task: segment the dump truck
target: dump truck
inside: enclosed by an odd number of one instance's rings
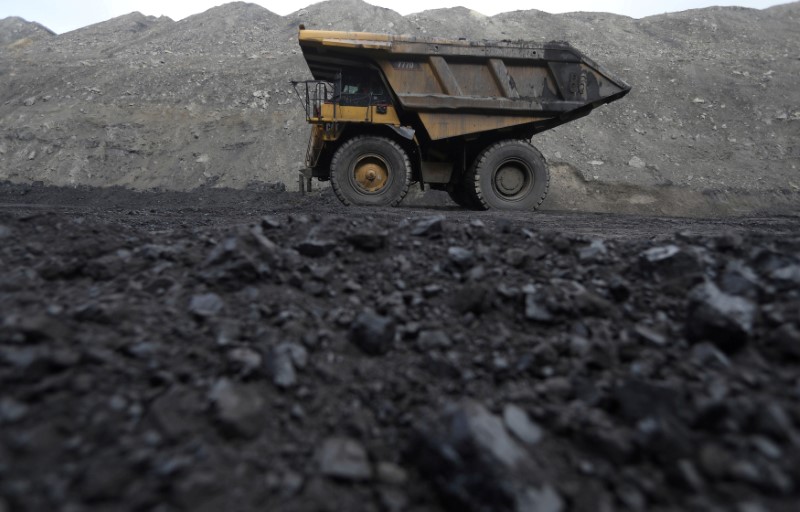
[[[312,128],[300,184],[329,180],[337,197],[346,205],[399,205],[412,184],[446,191],[457,204],[470,209],[536,210],[549,190],[550,173],[544,157],[530,142],[534,135],[582,117],[594,109],[624,97],[632,87],[565,42],[536,43],[525,41],[469,41],[357,32],[309,30],[300,25],[299,43],[314,80],[292,81]]]

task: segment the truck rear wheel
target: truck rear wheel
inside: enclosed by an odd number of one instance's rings
[[[535,147],[523,140],[504,140],[491,145],[480,154],[473,164],[471,171],[472,184],[482,209],[496,208],[506,210],[534,210],[540,206],[548,192],[550,176],[544,157]]]
[[[467,183],[466,181],[459,181],[448,185],[447,190],[449,196],[455,203],[464,208],[474,210],[483,210],[485,209],[478,200],[471,183]]]
[[[338,149],[332,159],[330,177],[333,189],[338,198],[346,205],[397,206],[408,192],[411,178],[411,164],[406,152],[395,142],[387,138],[368,136],[361,136],[349,140]]]

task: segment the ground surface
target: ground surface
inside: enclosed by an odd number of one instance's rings
[[[0,511],[49,510],[517,511],[712,510],[746,512],[795,510],[800,496],[800,220],[797,216],[700,219],[544,212],[535,214],[475,213],[448,207],[409,206],[393,209],[343,208],[328,191],[304,197],[271,188],[140,194],[118,189],[64,189],[0,184]]]

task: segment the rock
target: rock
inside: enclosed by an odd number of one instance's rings
[[[607,255],[608,251],[604,241],[597,239],[590,242],[588,246],[585,246],[578,249],[578,259],[582,262],[586,262],[599,261]]]
[[[299,253],[305,256],[317,258],[322,257],[330,253],[337,247],[337,243],[332,240],[319,239],[315,237],[309,237],[301,242],[295,247]]]
[[[281,497],[286,498],[294,496],[299,493],[303,486],[305,481],[304,476],[293,471],[285,471],[281,473],[269,473],[267,476],[267,484],[270,489],[277,492]]]
[[[464,270],[473,266],[474,260],[474,255],[472,251],[461,247],[448,247],[448,256],[451,262],[453,262],[457,268]]]
[[[795,361],[800,360],[800,330],[794,323],[786,322],[772,332],[768,337],[765,343],[765,348],[780,359],[786,358]]]
[[[34,95],[33,97],[29,97],[24,100],[23,103],[26,106],[32,106],[36,104],[37,99]]]
[[[642,381],[632,379],[622,383],[613,390],[613,397],[621,416],[631,423],[635,423],[650,417],[661,416],[670,416],[682,407],[682,400],[678,391],[668,387],[655,385]]]
[[[526,412],[522,409],[512,404],[507,404],[503,410],[503,418],[506,428],[516,436],[519,440],[528,445],[535,445],[542,439],[543,433],[542,429],[535,423],[530,420]]]
[[[639,323],[634,326],[634,332],[643,340],[657,346],[665,346],[667,343],[667,337],[661,332],[642,323]]]
[[[392,347],[396,330],[396,325],[392,318],[379,315],[370,310],[366,310],[358,315],[351,326],[350,333],[350,340],[364,352],[369,355],[382,355],[387,353]]]
[[[689,303],[687,309],[686,334],[690,341],[697,342],[706,340],[715,344],[725,351],[733,351],[742,347],[748,340],[752,333],[756,319],[757,309],[754,303],[745,298],[729,295],[719,290],[714,283],[707,281],[693,288],[689,295]]]
[[[794,427],[791,419],[781,405],[777,401],[763,405],[755,417],[756,428],[762,433],[769,436],[777,441],[793,443],[800,440]]]
[[[224,308],[224,303],[220,296],[215,293],[209,293],[205,294],[195,295],[190,299],[189,308],[189,312],[199,318],[207,318],[217,316]]]
[[[715,444],[708,443],[701,446],[698,455],[698,464],[701,470],[709,477],[713,479],[718,479],[724,476],[733,462],[731,455],[721,447]]]
[[[10,397],[0,398],[0,424],[10,424],[18,422],[26,417],[29,409],[27,405],[16,400]]]
[[[631,296],[631,288],[629,283],[620,275],[613,275],[609,282],[609,291],[613,299],[618,302],[625,302]]]
[[[629,160],[628,165],[631,167],[638,169],[642,169],[646,167],[645,163],[642,159],[637,156],[634,156]]]
[[[378,488],[378,498],[381,506],[381,510],[385,512],[403,512],[409,510],[409,496],[402,491],[402,490],[395,487],[382,486]]]
[[[728,294],[746,297],[753,300],[757,300],[761,284],[759,278],[752,269],[740,260],[733,260],[726,265],[719,278],[719,286],[722,291]]]
[[[331,477],[344,480],[360,481],[372,479],[372,469],[369,462],[366,449],[357,441],[349,438],[330,437],[325,439],[317,451],[316,457],[319,463],[319,469],[322,474]]]
[[[376,474],[379,481],[388,485],[403,486],[408,480],[408,474],[404,469],[396,464],[389,462],[378,462],[376,470]]]
[[[425,236],[429,237],[443,233],[443,226],[445,218],[444,216],[434,216],[418,221],[412,228],[411,234],[415,236]]]
[[[387,246],[388,236],[388,231],[379,231],[377,232],[360,232],[351,234],[347,236],[346,240],[357,249],[367,252],[375,252]]]
[[[547,323],[554,321],[554,316],[550,311],[541,287],[530,284],[524,287],[523,291],[525,299],[525,318],[532,321]]]
[[[641,253],[639,257],[639,263],[641,268],[646,272],[652,272],[665,279],[675,279],[698,273],[702,271],[702,265],[696,256],[675,245],[668,245],[651,248]]]
[[[226,346],[231,344],[237,340],[241,335],[241,323],[230,319],[222,319],[215,327],[215,341],[218,346]]]
[[[493,291],[486,283],[470,283],[462,287],[454,292],[450,299],[450,304],[455,310],[461,314],[472,313],[476,315],[480,315],[488,311],[491,307]]]
[[[701,342],[693,346],[690,353],[690,360],[695,364],[701,367],[713,367],[715,364],[725,368],[730,367],[730,361],[728,357],[718,349],[716,345],[706,342]]]
[[[503,257],[504,261],[510,266],[519,268],[524,265],[528,258],[527,252],[522,249],[516,248],[511,248],[504,251]]]
[[[198,417],[203,408],[203,404],[198,393],[186,387],[179,386],[171,389],[154,400],[150,406],[149,412],[150,416],[163,434],[170,439],[178,439],[187,434],[196,428]]]
[[[224,493],[224,489],[222,481],[219,477],[209,470],[194,470],[187,475],[177,480],[173,485],[172,492],[173,498],[181,508],[183,510],[207,510],[209,506],[213,507],[215,503],[219,503],[219,496]]]
[[[769,509],[764,505],[760,503],[756,502],[749,501],[747,502],[741,502],[736,505],[736,512],[769,512]]]
[[[94,456],[85,470],[82,480],[81,492],[84,499],[89,502],[93,502],[120,498],[134,475],[121,455],[109,453]]]
[[[769,277],[775,282],[783,288],[790,289],[797,289],[800,284],[800,265],[796,264],[792,264],[775,270],[770,273]]]
[[[282,227],[281,221],[277,218],[269,215],[261,216],[260,226],[261,224],[262,229],[266,230],[275,229]]]
[[[272,349],[267,360],[267,371],[276,386],[284,389],[294,386],[297,382],[295,367],[301,368],[306,366],[308,357],[306,349],[301,345],[294,343],[283,343]]]
[[[419,350],[423,352],[434,349],[446,349],[452,346],[452,341],[445,331],[441,330],[425,330],[419,333],[416,345]]]
[[[250,438],[256,437],[260,433],[262,426],[265,401],[261,392],[253,385],[238,384],[224,378],[216,382],[210,392],[210,398],[213,404],[217,419],[223,431],[229,435]]]
[[[49,342],[63,340],[71,336],[72,330],[69,325],[59,318],[45,314],[30,314],[17,319],[8,326],[23,334],[26,341],[34,343],[39,342]]]
[[[765,456],[770,459],[777,460],[781,459],[785,452],[775,443],[766,437],[760,436],[753,436],[750,441],[756,449]]]
[[[450,509],[471,512],[490,510],[500,512],[547,511],[557,512],[563,510],[564,504],[562,499],[552,486],[544,480],[541,468],[521,445],[506,430],[503,421],[477,402],[467,400],[448,407],[430,423],[417,428],[416,445],[412,455],[420,470],[452,504]]]
[[[695,492],[701,492],[706,486],[705,482],[698,470],[691,460],[685,459],[679,460],[677,465],[678,475],[686,486]]]
[[[244,376],[250,375],[260,368],[262,365],[262,356],[254,350],[247,348],[236,348],[228,351],[227,355],[228,361]]]

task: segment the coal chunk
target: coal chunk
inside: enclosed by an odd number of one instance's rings
[[[450,406],[430,423],[418,427],[416,443],[412,450],[412,456],[416,461],[422,473],[433,482],[437,490],[451,503],[450,509],[471,512],[487,511],[510,512],[536,511],[559,512],[564,509],[564,502],[560,495],[544,478],[544,473],[540,465],[506,428],[502,419],[492,414],[480,403],[469,400]]]
[[[445,218],[444,216],[434,216],[418,221],[412,228],[411,234],[415,236],[430,236],[440,234],[443,232],[443,226]]]
[[[224,308],[224,303],[220,296],[215,293],[194,295],[190,300],[189,307],[189,312],[195,316],[201,318],[207,318],[217,316]]]
[[[731,295],[721,291],[713,282],[707,281],[695,287],[690,293],[687,315],[686,334],[690,341],[697,342],[706,340],[716,344],[724,351],[732,351],[742,347],[748,340],[753,331],[757,313],[757,308],[753,302],[745,298]]]
[[[150,415],[165,436],[171,439],[178,439],[196,428],[198,416],[203,407],[200,395],[188,388],[180,386],[171,389],[154,400],[150,408]]]
[[[391,349],[396,330],[396,324],[392,318],[380,315],[370,310],[365,310],[357,316],[351,326],[350,333],[350,340],[364,352],[370,355],[382,355],[387,353]]]
[[[525,308],[524,313],[526,319],[537,322],[543,322],[545,323],[554,321],[554,317],[549,308],[547,302],[547,298],[544,294],[542,289],[534,285],[528,285],[523,288],[525,299]]]
[[[375,252],[387,246],[388,236],[388,231],[382,231],[372,232],[370,231],[364,231],[351,234],[347,236],[346,240],[356,248],[365,252]]]
[[[330,253],[337,247],[337,242],[330,240],[321,239],[314,237],[310,237],[300,242],[296,247],[297,251],[304,256],[313,257],[322,257]]]
[[[356,481],[372,479],[372,470],[366,449],[357,441],[353,439],[340,437],[329,437],[323,441],[317,452],[317,458],[319,462],[319,469],[321,473],[327,476],[339,479]]]
[[[639,263],[641,268],[647,272],[651,272],[665,279],[674,279],[697,273],[702,271],[702,264],[697,255],[675,245],[671,244],[663,246],[654,247],[641,253],[639,257]]]
[[[522,442],[529,445],[535,445],[542,439],[543,433],[541,427],[532,421],[530,419],[525,411],[516,405],[508,404],[503,408],[503,420],[507,429],[515,435]]]
[[[274,384],[280,388],[289,388],[294,386],[297,382],[297,375],[296,368],[301,368],[306,365],[308,356],[306,349],[301,345],[294,343],[284,343],[275,347],[271,350],[267,359],[267,370],[272,379]]]
[[[448,256],[451,262],[459,269],[469,269],[474,263],[474,252],[462,247],[453,246],[448,248]]]
[[[215,409],[217,419],[224,432],[232,436],[238,436],[248,438],[256,437],[261,430],[265,401],[261,393],[255,386],[235,383],[228,379],[224,378],[216,382],[211,391],[210,397]]]

